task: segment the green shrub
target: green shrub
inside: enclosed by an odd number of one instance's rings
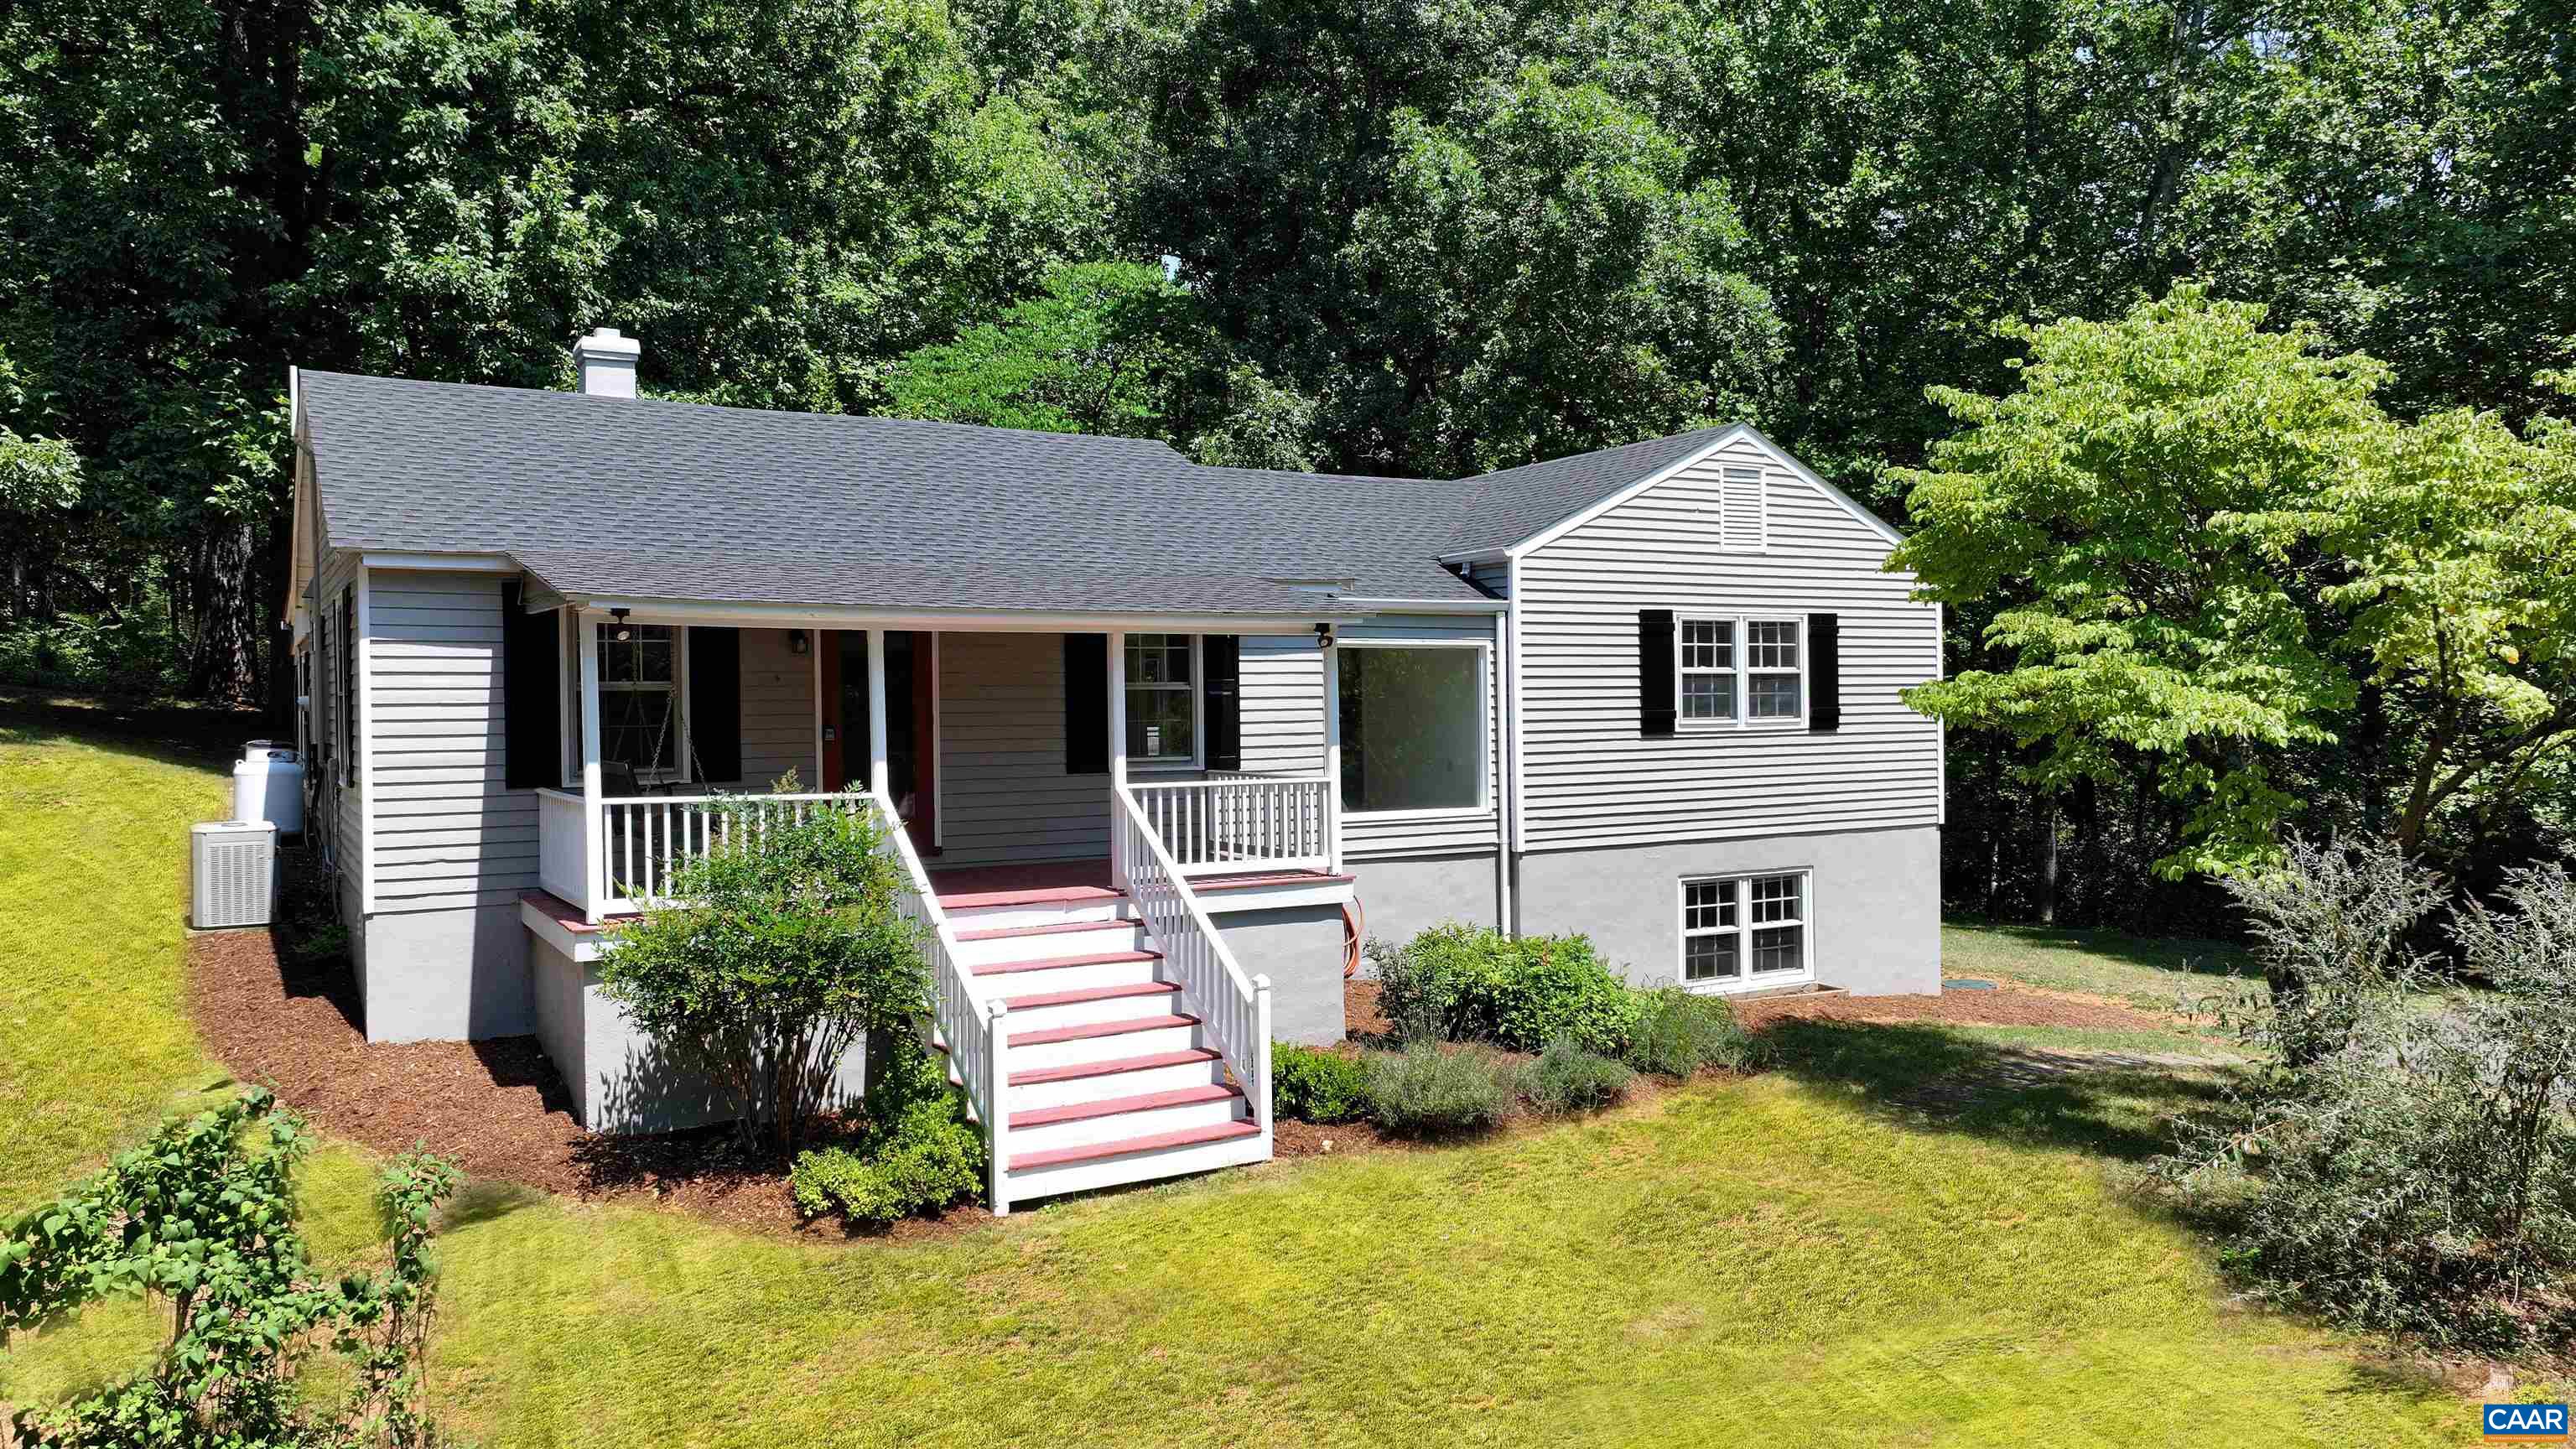
[[[1359,1059],[1339,1053],[1300,1045],[1275,1044],[1272,1061],[1274,1114],[1319,1125],[1353,1121],[1367,1111],[1367,1073]]]
[[[1455,1041],[1482,1040],[1520,1051],[1537,1051],[1562,1036],[1588,1051],[1616,1055],[1625,1048],[1636,1014],[1632,995],[1582,935],[1510,938],[1494,930],[1450,923],[1428,929],[1397,949],[1372,941],[1368,952],[1381,977],[1380,1009],[1406,1038],[1428,1034]]]
[[[1488,1127],[1508,1116],[1517,1096],[1512,1068],[1489,1053],[1475,1049],[1449,1050],[1430,1040],[1416,1040],[1398,1052],[1372,1053],[1366,1062],[1369,1117],[1374,1123],[1391,1131],[1410,1133],[1460,1132]]]
[[[1568,1038],[1554,1040],[1522,1075],[1522,1088],[1536,1109],[1544,1115],[1561,1116],[1603,1107],[1619,1100],[1630,1087],[1635,1073],[1618,1061],[1585,1050]]]
[[[853,1148],[833,1147],[800,1153],[792,1169],[789,1184],[799,1211],[809,1218],[837,1210],[852,1223],[883,1224],[918,1213],[934,1211],[982,1192],[989,1159],[982,1129],[967,1120],[962,1097],[947,1082],[944,1067],[907,1031],[893,1037],[893,1058],[871,1088],[866,1107],[869,1126]]]
[[[1621,1054],[1628,1065],[1644,1071],[1685,1079],[1709,1065],[1739,1071],[1760,1064],[1762,1045],[1737,1022],[1730,1003],[1724,997],[1692,993],[1676,985],[1632,994],[1639,1011],[1627,1050]]]

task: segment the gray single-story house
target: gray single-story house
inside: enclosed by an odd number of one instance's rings
[[[665,1075],[598,993],[593,963],[719,820],[718,797],[800,781],[758,810],[869,809],[894,823],[938,985],[937,1043],[996,1141],[995,1203],[1267,1156],[1269,1042],[1337,1039],[1355,943],[1458,920],[1524,933],[1585,932],[1636,981],[1727,993],[1820,983],[1868,994],[1937,991],[1942,732],[1898,697],[1941,671],[1941,617],[1883,565],[1898,535],[1748,426],[1727,425],[1460,480],[1373,478],[1201,467],[1158,442],[660,402],[636,396],[637,343],[604,329],[576,343],[580,391],[561,393],[299,371],[292,380],[297,461],[291,596],[314,844],[334,871],[372,1040],[539,1035],[593,1128],[665,1126],[717,1110]]]

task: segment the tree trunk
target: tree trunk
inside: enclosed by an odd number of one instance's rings
[[[258,641],[253,620],[254,538],[250,519],[228,520],[197,545],[198,560],[195,595],[198,641],[187,685],[190,697],[231,704],[254,702],[261,682],[258,664]]]
[[[2043,797],[2041,806],[2042,836],[2038,906],[2038,923],[2043,926],[2054,926],[2057,914],[2060,858],[2057,800],[2054,796]]]

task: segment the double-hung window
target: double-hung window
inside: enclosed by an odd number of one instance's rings
[[[1809,902],[1810,876],[1804,871],[1689,879],[1681,882],[1681,976],[1685,985],[1696,989],[1727,990],[1812,980]]]
[[[1678,619],[1677,694],[1681,722],[1701,726],[1795,723],[1805,714],[1805,622],[1800,618],[1708,616],[1683,616]]]
[[[680,778],[679,763],[684,745],[679,688],[679,629],[666,625],[621,624],[600,626],[598,652],[601,758],[604,764],[623,764],[641,781]]]
[[[1125,673],[1126,755],[1131,763],[1146,766],[1190,766],[1198,759],[1198,635],[1132,633],[1125,636]]]

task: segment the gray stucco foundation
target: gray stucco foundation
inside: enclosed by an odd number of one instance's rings
[[[732,1119],[738,1113],[730,1097],[698,1072],[676,1060],[655,1039],[634,1028],[619,1006],[602,993],[595,964],[576,962],[547,941],[530,935],[527,948],[533,968],[534,1033],[568,1087],[574,1118],[591,1131],[624,1133],[670,1131]],[[857,1104],[864,1085],[862,1049],[854,1046],[844,1057],[835,1077],[834,1109]]]
[[[1923,828],[1529,854],[1521,859],[1516,902],[1523,934],[1583,933],[1637,985],[1669,983],[1677,978],[1679,961],[1679,881],[1687,876],[1803,869],[1813,871],[1812,947],[1816,981],[1866,995],[1935,994],[1940,990],[1939,831]]]
[[[1216,920],[1227,945],[1247,977],[1268,975],[1272,986],[1272,1039],[1320,1046],[1341,1040],[1345,1033],[1342,920],[1339,906],[1318,905],[1229,912]]]
[[[1451,921],[1484,928],[1498,925],[1496,856],[1488,851],[1481,853],[1352,861],[1345,867],[1354,875],[1367,939],[1399,945],[1424,929]],[[1363,975],[1373,969],[1364,963]]]
[[[369,1041],[469,1040],[528,1033],[533,1023],[527,933],[513,904],[417,912],[381,913],[363,921],[361,931],[353,934],[353,955],[363,963],[359,980]]]

